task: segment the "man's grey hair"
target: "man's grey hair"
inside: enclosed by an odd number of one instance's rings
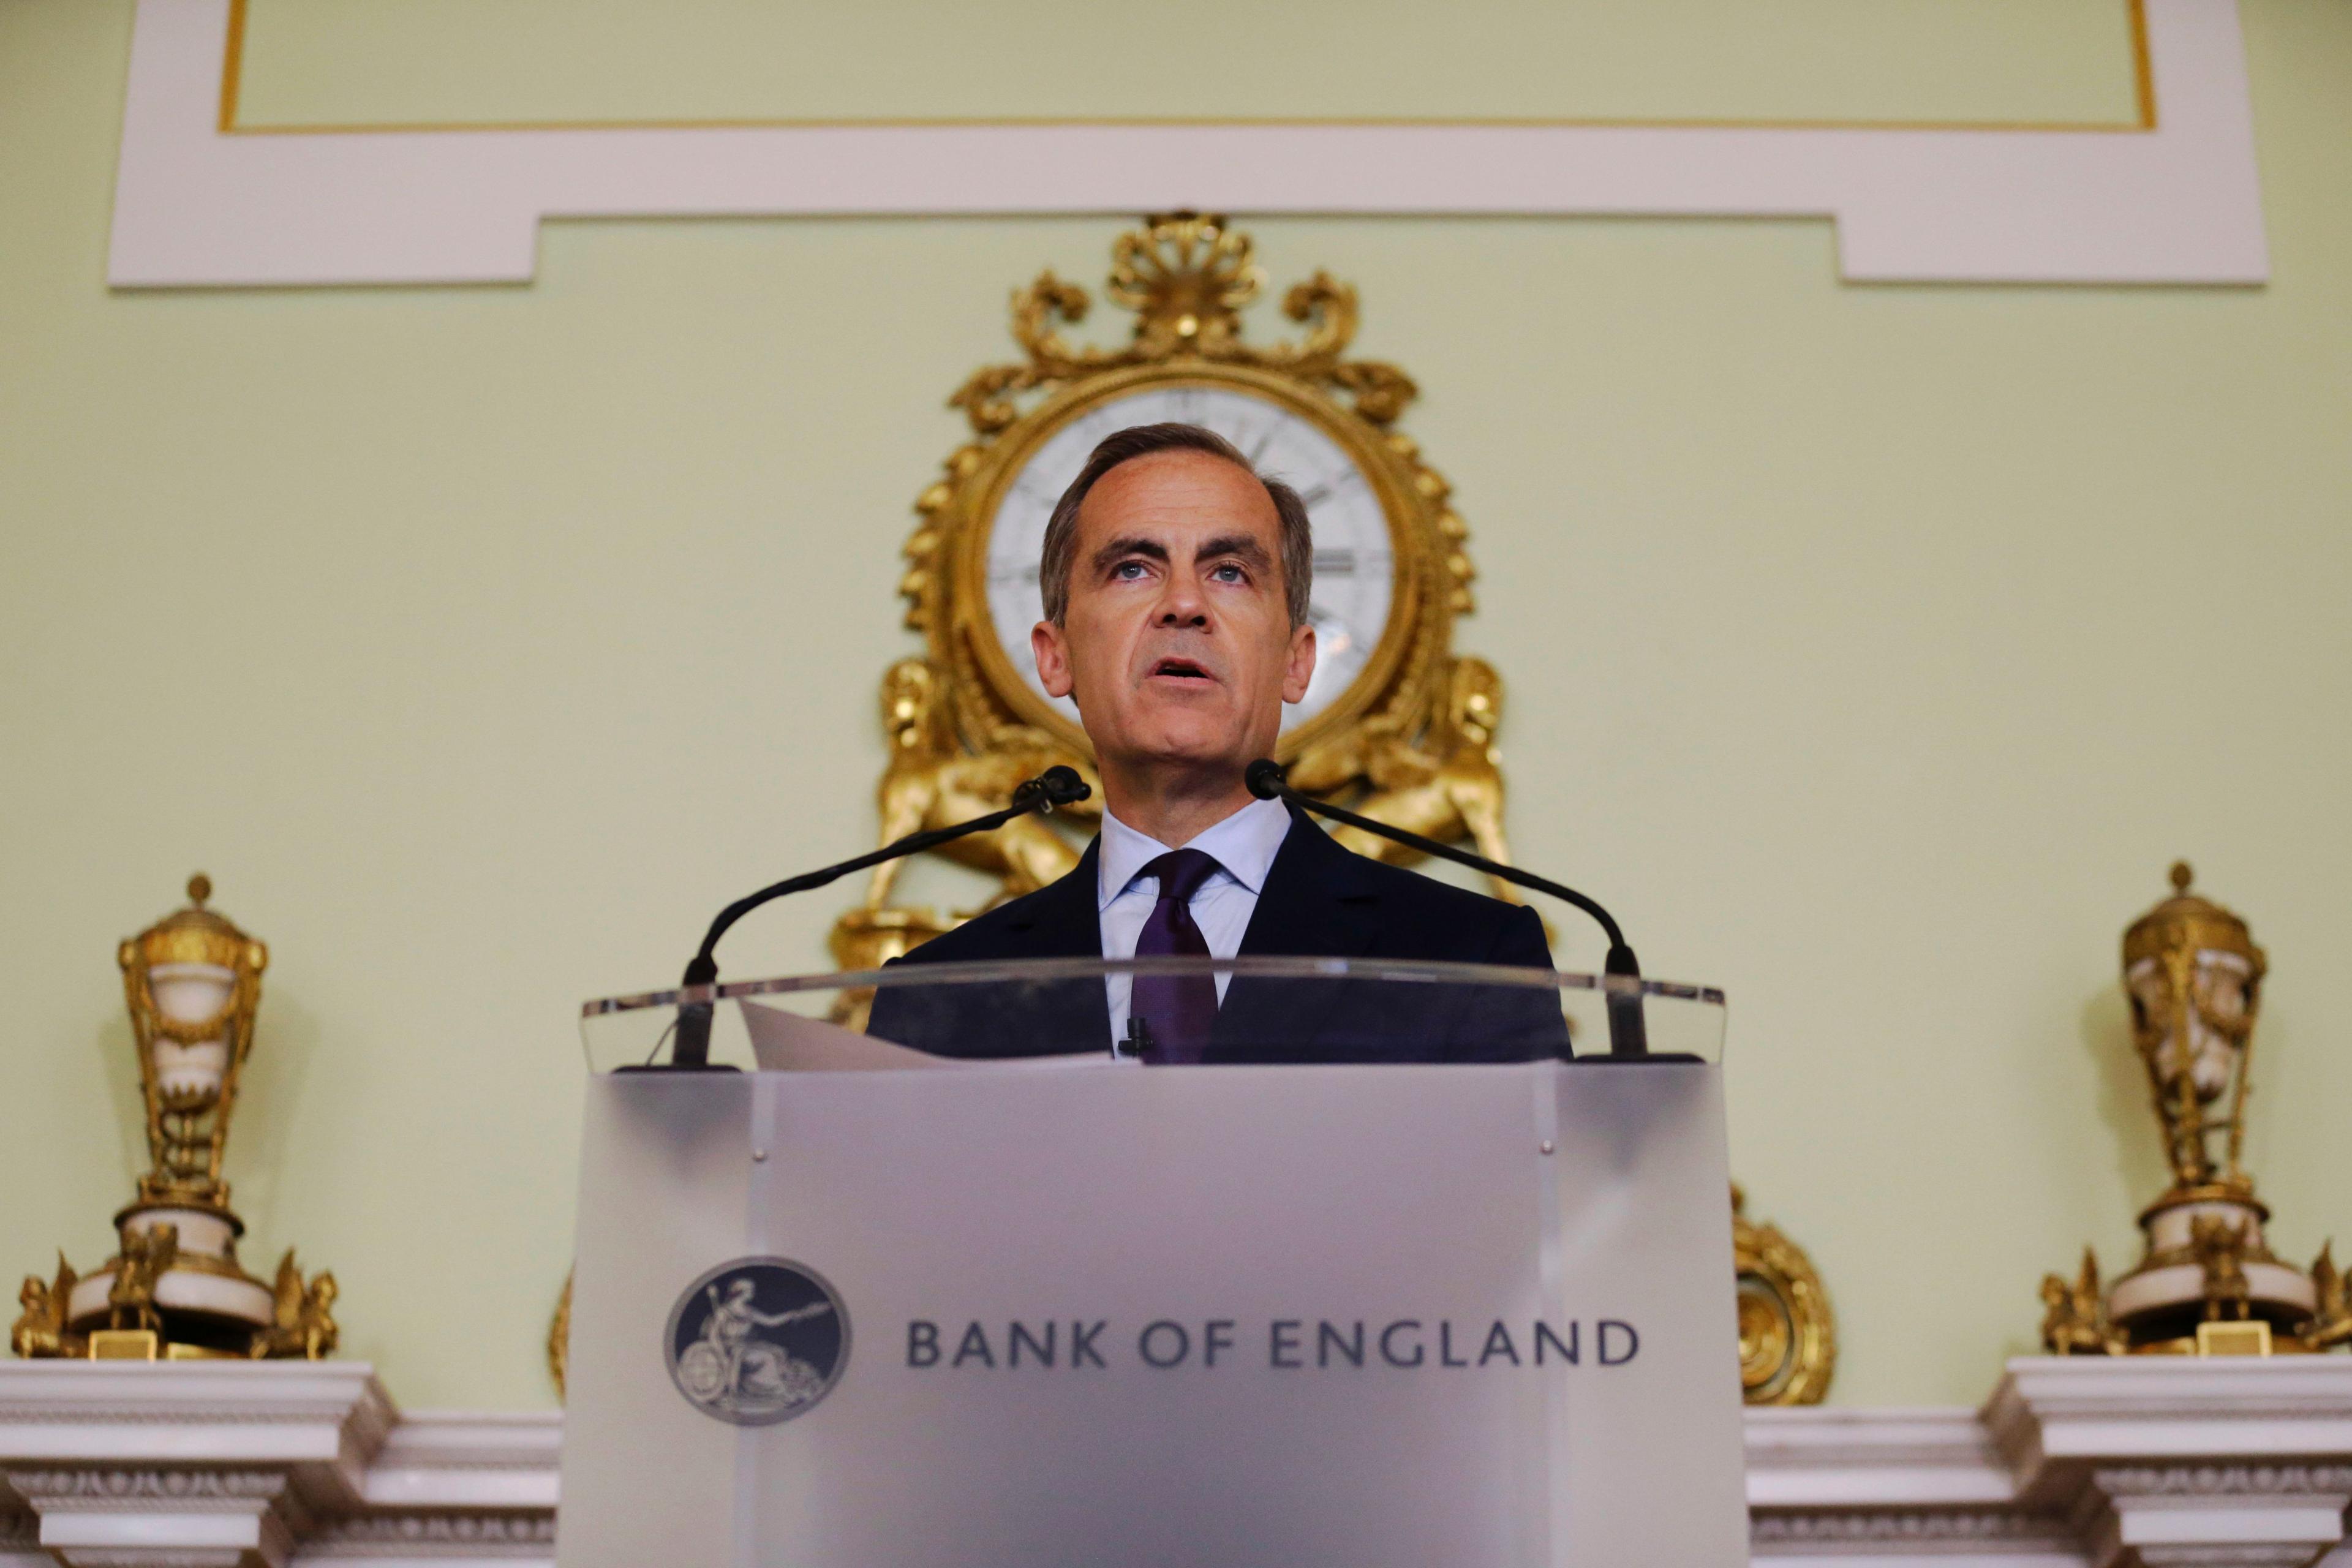
[[[1286,604],[1294,628],[1307,621],[1312,580],[1312,531],[1306,505],[1293,487],[1258,473],[1248,458],[1228,440],[1202,426],[1182,423],[1162,423],[1129,427],[1108,436],[1095,447],[1083,468],[1056,502],[1047,524],[1041,554],[1040,579],[1045,618],[1059,626],[1066,620],[1076,546],[1078,513],[1086,497],[1105,474],[1125,462],[1162,451],[1197,451],[1229,462],[1259,481],[1272,501],[1279,521],[1279,550]]]

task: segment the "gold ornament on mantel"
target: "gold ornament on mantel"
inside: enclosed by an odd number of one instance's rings
[[[1467,529],[1450,504],[1450,487],[1394,425],[1418,393],[1391,363],[1348,358],[1360,305],[1353,287],[1319,271],[1285,295],[1283,309],[1304,330],[1293,342],[1246,342],[1241,312],[1266,286],[1247,237],[1217,216],[1185,213],[1152,216],[1113,245],[1108,298],[1135,315],[1126,342],[1097,347],[1065,339],[1089,310],[1088,292],[1045,271],[1012,301],[1018,361],[976,370],[949,401],[966,413],[973,435],[918,500],[919,524],[905,548],[907,625],[927,640],[926,652],[896,663],[884,675],[881,707],[890,756],[878,791],[884,840],[1006,805],[1016,783],[1056,763],[1078,768],[1097,796],[1075,811],[1091,816],[1100,801],[1089,744],[1067,700],[1050,699],[1034,668],[1029,634],[1043,612],[1036,576],[1046,516],[1088,452],[1105,436],[1129,425],[1174,420],[1205,425],[1307,499],[1317,532],[1312,618],[1320,657],[1314,684],[1286,714],[1276,754],[1310,792],[1427,836],[1474,840],[1485,855],[1507,861],[1496,737],[1504,689],[1492,667],[1450,649],[1454,616],[1471,609]],[[871,968],[950,927],[961,918],[890,903],[898,867],[877,867],[861,906],[841,917],[831,947],[845,968]],[[1035,817],[944,851],[994,879],[988,906],[1027,892],[1073,869],[1077,848]],[[1345,828],[1336,836],[1361,854],[1409,859],[1411,852],[1388,841]]]
[[[189,904],[120,946],[118,953],[139,1057],[151,1170],[138,1180],[135,1200],[115,1216],[119,1251],[94,1273],[79,1277],[61,1254],[55,1279],[26,1279],[11,1346],[19,1356],[154,1359],[323,1357],[335,1348],[334,1280],[324,1271],[306,1281],[289,1248],[268,1285],[244,1272],[235,1254],[244,1226],[231,1208],[222,1164],[242,1070],[252,1046],[267,948],[206,906],[212,885],[200,873],[188,883]]]
[[[1826,1396],[1836,1366],[1835,1321],[1826,1292],[1806,1252],[1772,1225],[1751,1222],[1744,1214],[1744,1193],[1735,1182],[1732,1188],[1734,1268],[1743,1399],[1751,1405],[1801,1405],[1820,1404]]]
[[[2147,1242],[2140,1264],[2103,1290],[2095,1255],[2086,1247],[2076,1278],[2044,1277],[2042,1341],[2053,1353],[2269,1353],[2323,1351],[2352,1340],[2344,1284],[2326,1247],[2306,1274],[2275,1258],[2262,1229],[2270,1215],[2242,1163],[2254,1027],[2267,961],[2240,917],[2191,891],[2192,869],[2183,861],[2171,868],[2172,894],[2129,927],[2123,942],[2124,984],[2131,1004],[2135,1046],[2143,1061],[2173,1181],[2138,1217]]]
[[[546,1344],[547,1366],[560,1403],[567,1397],[568,1368],[568,1349],[574,1274],[568,1272],[551,1321]]]

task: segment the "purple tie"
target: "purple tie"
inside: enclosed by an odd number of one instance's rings
[[[1145,1058],[1155,1064],[1196,1063],[1202,1059],[1219,1007],[1214,976],[1202,973],[1195,975],[1137,974],[1131,989],[1130,1017],[1144,1021],[1152,1045]],[[1153,859],[1138,875],[1158,878],[1158,900],[1138,938],[1136,957],[1209,957],[1210,950],[1189,909],[1192,899],[1220,867],[1214,858],[1195,849],[1177,849]]]

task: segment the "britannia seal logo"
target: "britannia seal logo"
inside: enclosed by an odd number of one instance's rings
[[[824,1278],[803,1265],[774,1257],[731,1261],[707,1273],[684,1292],[670,1315],[664,1342],[665,1356],[677,1388],[692,1405],[715,1418],[747,1426],[777,1424],[808,1412],[832,1390],[845,1367],[850,1349],[850,1323],[842,1300]]]

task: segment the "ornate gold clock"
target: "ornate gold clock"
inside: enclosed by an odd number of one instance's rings
[[[976,371],[950,401],[967,414],[973,434],[919,500],[902,590],[928,650],[887,672],[881,695],[892,756],[880,787],[883,840],[995,808],[1019,781],[1056,762],[1091,774],[1091,752],[1073,707],[1045,695],[1031,659],[1029,630],[1042,615],[1037,563],[1047,516],[1097,441],[1126,426],[1173,419],[1207,426],[1301,492],[1314,523],[1318,670],[1306,698],[1288,710],[1277,752],[1300,786],[1429,835],[1475,839],[1488,856],[1507,858],[1494,739],[1503,693],[1491,667],[1451,653],[1452,617],[1472,608],[1465,527],[1449,503],[1450,488],[1394,425],[1417,391],[1395,365],[1345,357],[1359,319],[1354,289],[1320,272],[1288,291],[1284,310],[1306,329],[1296,341],[1257,345],[1245,342],[1241,311],[1265,287],[1249,239],[1216,217],[1181,214],[1152,218],[1116,241],[1108,296],[1136,314],[1129,342],[1115,348],[1073,344],[1060,331],[1087,315],[1087,293],[1048,272],[1013,297],[1012,331],[1025,358]],[[891,906],[895,868],[883,867],[834,935],[835,956],[847,967],[867,967],[946,928],[931,910]],[[994,900],[1020,895],[1070,869],[1077,848],[1042,822],[1031,818],[950,852],[1000,879]],[[1383,840],[1341,835],[1361,853],[1402,856]]]

